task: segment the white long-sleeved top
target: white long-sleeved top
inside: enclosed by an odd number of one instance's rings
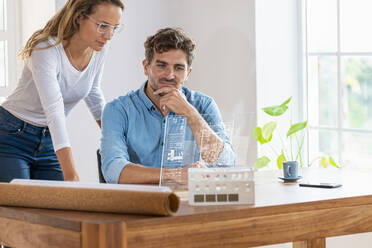
[[[88,66],[81,72],[77,70],[71,65],[65,52],[62,43],[54,47],[42,50],[33,50],[30,59],[26,62],[18,85],[12,94],[8,96],[2,106],[15,116],[24,121],[37,126],[48,126],[51,134],[54,148],[55,151],[65,147],[70,147],[66,124],[66,117],[75,105],[82,99],[84,99],[88,107],[96,120],[100,120],[105,101],[100,87],[100,83],[103,69],[105,50],[98,52],[94,51]],[[45,47],[56,42],[55,38],[50,37],[47,41],[41,42],[35,47]]]

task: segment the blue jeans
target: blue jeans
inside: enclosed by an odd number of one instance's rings
[[[64,180],[63,173],[53,147],[52,140],[48,128],[35,126],[21,120],[10,113],[0,106],[0,182],[9,182],[14,178],[25,179],[54,180]]]

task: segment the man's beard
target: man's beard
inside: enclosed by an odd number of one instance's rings
[[[159,79],[158,84],[159,85],[162,84],[159,82],[163,82],[162,81],[164,82],[173,83],[176,85],[177,83],[176,81],[172,79],[173,80],[168,80],[164,78],[160,78],[162,79]],[[150,83],[150,80],[148,80],[148,84],[151,88],[153,92],[157,91],[159,88],[159,87],[158,88],[156,84],[154,84]],[[161,97],[162,97],[167,94],[165,93],[159,93],[161,94],[157,94]]]

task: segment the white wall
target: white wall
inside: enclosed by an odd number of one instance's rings
[[[67,0],[55,0],[55,9],[58,10],[63,6],[66,1]]]
[[[302,89],[301,84],[302,77],[299,71],[302,67],[301,52],[302,50],[300,37],[301,19],[299,12],[301,1],[295,0],[260,0],[256,2],[256,35],[257,79],[257,107],[258,105],[257,119],[260,126],[274,119],[267,115],[261,110],[263,107],[280,104],[293,95],[290,107],[293,115],[293,122],[302,120],[300,113],[302,98],[300,93]],[[278,122],[278,127],[283,139],[289,127],[289,119],[285,118],[277,118]],[[259,147],[259,156],[266,154],[274,154],[268,147]],[[281,144],[280,140],[272,139],[273,147],[281,148]],[[276,168],[275,160],[269,168]],[[276,149],[278,153],[281,149]],[[290,114],[289,110],[286,115]]]
[[[125,94],[130,90],[139,88],[146,79],[143,73],[141,62],[144,57],[144,51],[143,44],[147,36],[154,34],[157,30],[168,26],[181,27],[194,38],[197,44],[197,53],[193,65],[193,71],[187,84],[190,88],[201,91],[213,97],[223,112],[229,111],[242,112],[254,112],[256,108],[255,85],[254,0],[235,0],[231,2],[220,0],[206,0],[202,1],[194,0],[159,0],[155,1],[141,0],[127,0],[123,20],[126,28],[112,41],[110,51],[106,62],[102,85],[103,91],[108,101]],[[68,119],[68,127],[74,156],[80,176],[83,181],[97,181],[97,175],[95,151],[99,146],[100,133],[87,110],[85,104],[79,104],[72,112]],[[255,146],[250,151],[255,154]]]
[[[297,97],[298,85],[298,68],[299,63],[298,58],[298,54],[301,50],[298,46],[298,26],[299,22],[297,14],[297,6],[298,0],[257,0],[255,4],[256,26],[256,57],[257,79],[257,123],[262,126],[262,124],[272,120],[265,115],[261,108],[268,106],[279,104],[290,96]],[[289,248],[293,246],[291,243],[268,246],[265,248]],[[267,151],[259,146],[259,157]],[[286,125],[287,123],[279,122],[279,125]],[[280,147],[280,144],[273,146]]]
[[[22,16],[21,14],[22,31],[21,40],[23,46],[30,36],[37,30],[45,26],[47,22],[55,13],[55,2],[48,0],[21,0],[21,10]],[[37,18],[29,13],[40,13]]]
[[[294,0],[258,0],[256,3],[256,46],[257,68],[257,102],[258,108],[273,104],[280,103],[292,95],[297,104],[301,101],[298,94],[301,77],[299,70],[301,67],[301,50],[299,38],[299,33],[301,22],[301,18],[298,14],[298,4],[302,1]],[[261,113],[258,113],[258,120],[265,119]]]

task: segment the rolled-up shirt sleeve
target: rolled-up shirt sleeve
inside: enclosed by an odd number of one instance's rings
[[[128,124],[128,119],[124,108],[119,101],[115,100],[115,101],[108,103],[103,110],[102,121],[101,155],[102,159],[102,170],[105,180],[109,183],[118,183],[120,175],[125,166],[130,163],[127,144],[125,135]]]
[[[66,119],[64,109],[64,103],[60,87],[57,79],[58,69],[58,57],[57,53],[51,51],[55,48],[49,48],[51,49],[38,50],[34,50],[28,62],[28,65],[32,73],[36,88],[38,92],[41,104],[45,114],[47,125],[50,131],[55,152],[65,147],[70,147],[66,124]]]

